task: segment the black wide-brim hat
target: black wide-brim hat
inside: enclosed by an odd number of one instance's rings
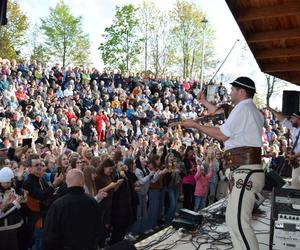
[[[291,116],[295,117],[299,119],[300,119],[300,112],[298,111],[293,113],[292,114]]]
[[[255,93],[256,93],[256,89],[254,81],[247,77],[238,77],[237,79],[230,83],[231,85],[235,87],[239,87],[244,89],[249,90]]]

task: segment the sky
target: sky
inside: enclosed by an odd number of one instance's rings
[[[222,63],[237,39],[241,40],[236,45],[217,75],[215,79],[220,80],[223,73],[223,78],[226,87],[229,87],[226,82],[232,81],[239,76],[250,76],[255,82],[259,93],[265,93],[266,89],[265,76],[260,70],[251,52],[246,52],[242,49],[245,45],[245,41],[242,34],[225,1],[226,0],[197,0],[196,2],[203,10],[210,25],[215,29],[216,33],[215,49],[216,59]],[[85,33],[89,34],[91,45],[91,59],[95,67],[100,69],[104,67],[98,48],[102,40],[102,36],[104,29],[112,24],[114,17],[116,6],[121,6],[128,3],[132,3],[137,5],[142,3],[142,0],[64,0],[66,4],[70,7],[72,14],[78,16],[82,16],[83,24],[83,29]],[[17,0],[23,10],[27,15],[31,24],[39,23],[41,19],[49,14],[49,8],[54,8],[60,0]],[[174,0],[152,0],[160,9],[169,10],[176,1]],[[281,109],[282,89],[271,101],[271,106]],[[300,87],[287,83],[284,89],[300,91]],[[191,3],[196,1],[190,0]]]

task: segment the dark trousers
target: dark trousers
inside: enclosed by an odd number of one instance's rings
[[[18,246],[17,229],[11,229],[13,230],[1,231],[0,232],[0,249],[3,250],[17,250],[19,249]]]
[[[112,232],[111,237],[109,243],[109,245],[112,245],[125,239],[124,238],[124,237],[126,233],[127,228],[128,227],[124,226],[116,225],[118,226],[114,226]]]
[[[188,209],[193,210],[194,206],[194,197],[195,187],[194,185],[186,184],[182,184],[182,189],[184,197],[183,204],[183,208],[184,208]]]

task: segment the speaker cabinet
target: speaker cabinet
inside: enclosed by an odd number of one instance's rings
[[[291,115],[292,113],[300,111],[299,107],[300,99],[300,92],[298,91],[283,91],[282,108],[282,113],[285,115]]]
[[[8,21],[7,18],[7,0],[1,0],[0,3],[0,25],[6,25]]]

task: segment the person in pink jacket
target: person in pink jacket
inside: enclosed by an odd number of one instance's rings
[[[200,166],[197,168],[197,172],[195,175],[196,185],[194,194],[195,196],[195,200],[194,211],[196,211],[196,212],[204,208],[205,204],[205,200],[207,195],[208,187],[208,183],[210,178],[212,178],[213,174],[213,162],[212,160],[209,166],[209,171],[206,175],[202,166]]]

